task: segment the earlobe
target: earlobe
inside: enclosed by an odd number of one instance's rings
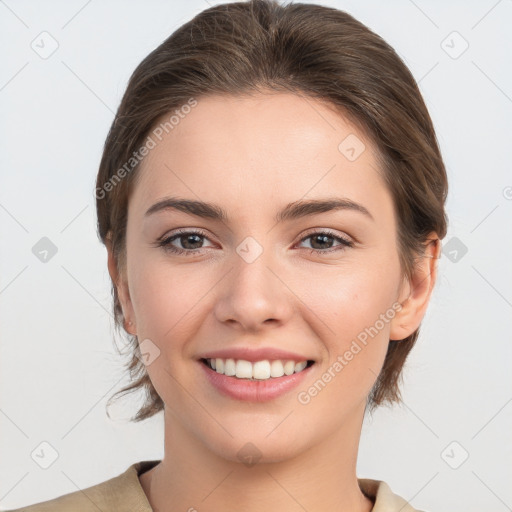
[[[132,321],[126,321],[125,319],[124,324],[124,330],[130,334],[135,335],[137,334],[134,326]],[[125,315],[124,312],[123,310],[123,315]]]
[[[435,233],[431,233],[426,244],[424,255],[417,260],[413,274],[412,279],[407,282],[408,293],[403,295],[399,300],[402,306],[393,319],[391,323],[390,334],[390,340],[403,340],[417,330],[425,314],[437,276],[437,263],[440,256],[441,242]]]

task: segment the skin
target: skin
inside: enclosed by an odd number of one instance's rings
[[[417,329],[425,313],[436,276],[436,255],[430,246],[410,282],[402,279],[397,247],[396,221],[391,197],[380,174],[373,147],[363,134],[319,100],[286,93],[259,93],[249,97],[213,96],[198,99],[198,105],[146,156],[128,206],[126,267],[119,270],[109,249],[109,271],[118,289],[125,318],[125,329],[142,340],[149,339],[161,352],[147,367],[152,382],[165,404],[165,448],[162,462],[139,479],[154,511],[197,509],[203,511],[226,510],[334,511],[370,511],[373,503],[363,495],[357,483],[356,462],[366,399],[384,362],[389,339],[404,339]],[[197,358],[208,351],[232,346],[278,347],[305,355],[316,361],[303,385],[272,401],[260,403],[241,402],[219,394],[206,380]],[[307,405],[298,402],[297,393],[307,389],[327,371],[364,328],[371,325],[397,301],[403,308]],[[374,220],[354,210],[338,210],[276,224],[273,216],[290,202],[329,197],[346,197],[368,208]],[[214,202],[228,212],[228,222],[200,218],[173,209],[145,217],[146,209],[167,196]],[[180,249],[201,248],[195,256],[176,255],[154,245],[157,239],[180,228],[199,228],[208,234],[188,244],[186,236],[171,243]],[[250,264],[235,251],[248,235],[258,241],[264,252]],[[337,146],[351,133],[367,148],[352,162],[339,151]],[[238,451],[250,441],[262,455],[257,464],[247,467],[237,457]],[[354,242],[354,247],[344,247],[334,239],[304,238],[327,229]],[[311,248],[339,250],[323,255],[310,253]]]

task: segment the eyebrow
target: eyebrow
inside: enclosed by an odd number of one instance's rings
[[[359,212],[366,216],[372,220],[374,219],[370,212],[362,205],[347,198],[328,198],[320,199],[302,200],[290,203],[277,213],[274,219],[275,223],[280,223],[322,213],[339,210],[347,210]],[[228,222],[228,216],[225,210],[219,206],[212,203],[194,200],[170,197],[159,201],[153,205],[146,211],[145,216],[147,217],[158,212],[169,210],[175,210],[190,214],[201,218],[205,218],[224,222]]]

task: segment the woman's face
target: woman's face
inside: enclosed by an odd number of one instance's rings
[[[402,289],[392,197],[385,186],[370,142],[344,119],[315,99],[280,93],[247,97],[204,97],[160,140],[144,159],[128,208],[126,284],[120,292],[125,316],[134,322],[130,331],[137,334],[152,383],[166,405],[166,421],[188,431],[195,440],[225,459],[237,460],[239,450],[250,441],[265,460],[283,460],[318,444],[347,425],[361,424],[366,398],[382,367],[388,345],[398,321],[399,302],[407,298],[408,289]],[[254,380],[222,375],[204,364],[212,355],[224,359],[269,360],[252,366],[242,363],[234,371],[263,372]],[[170,207],[152,207],[168,199],[207,203],[209,208],[195,206],[196,214]],[[276,375],[295,366],[285,361],[315,361],[301,373],[265,379],[270,365]],[[340,200],[342,207],[297,208],[296,204]],[[226,214],[223,220],[210,215],[212,210]]]

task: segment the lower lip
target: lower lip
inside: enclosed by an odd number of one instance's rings
[[[222,374],[218,373],[202,362],[198,362],[202,367],[209,382],[221,393],[233,399],[254,402],[263,402],[271,400],[283,395],[299,385],[304,379],[314,365],[306,368],[300,372],[287,376],[265,380],[252,380],[240,379]]]

